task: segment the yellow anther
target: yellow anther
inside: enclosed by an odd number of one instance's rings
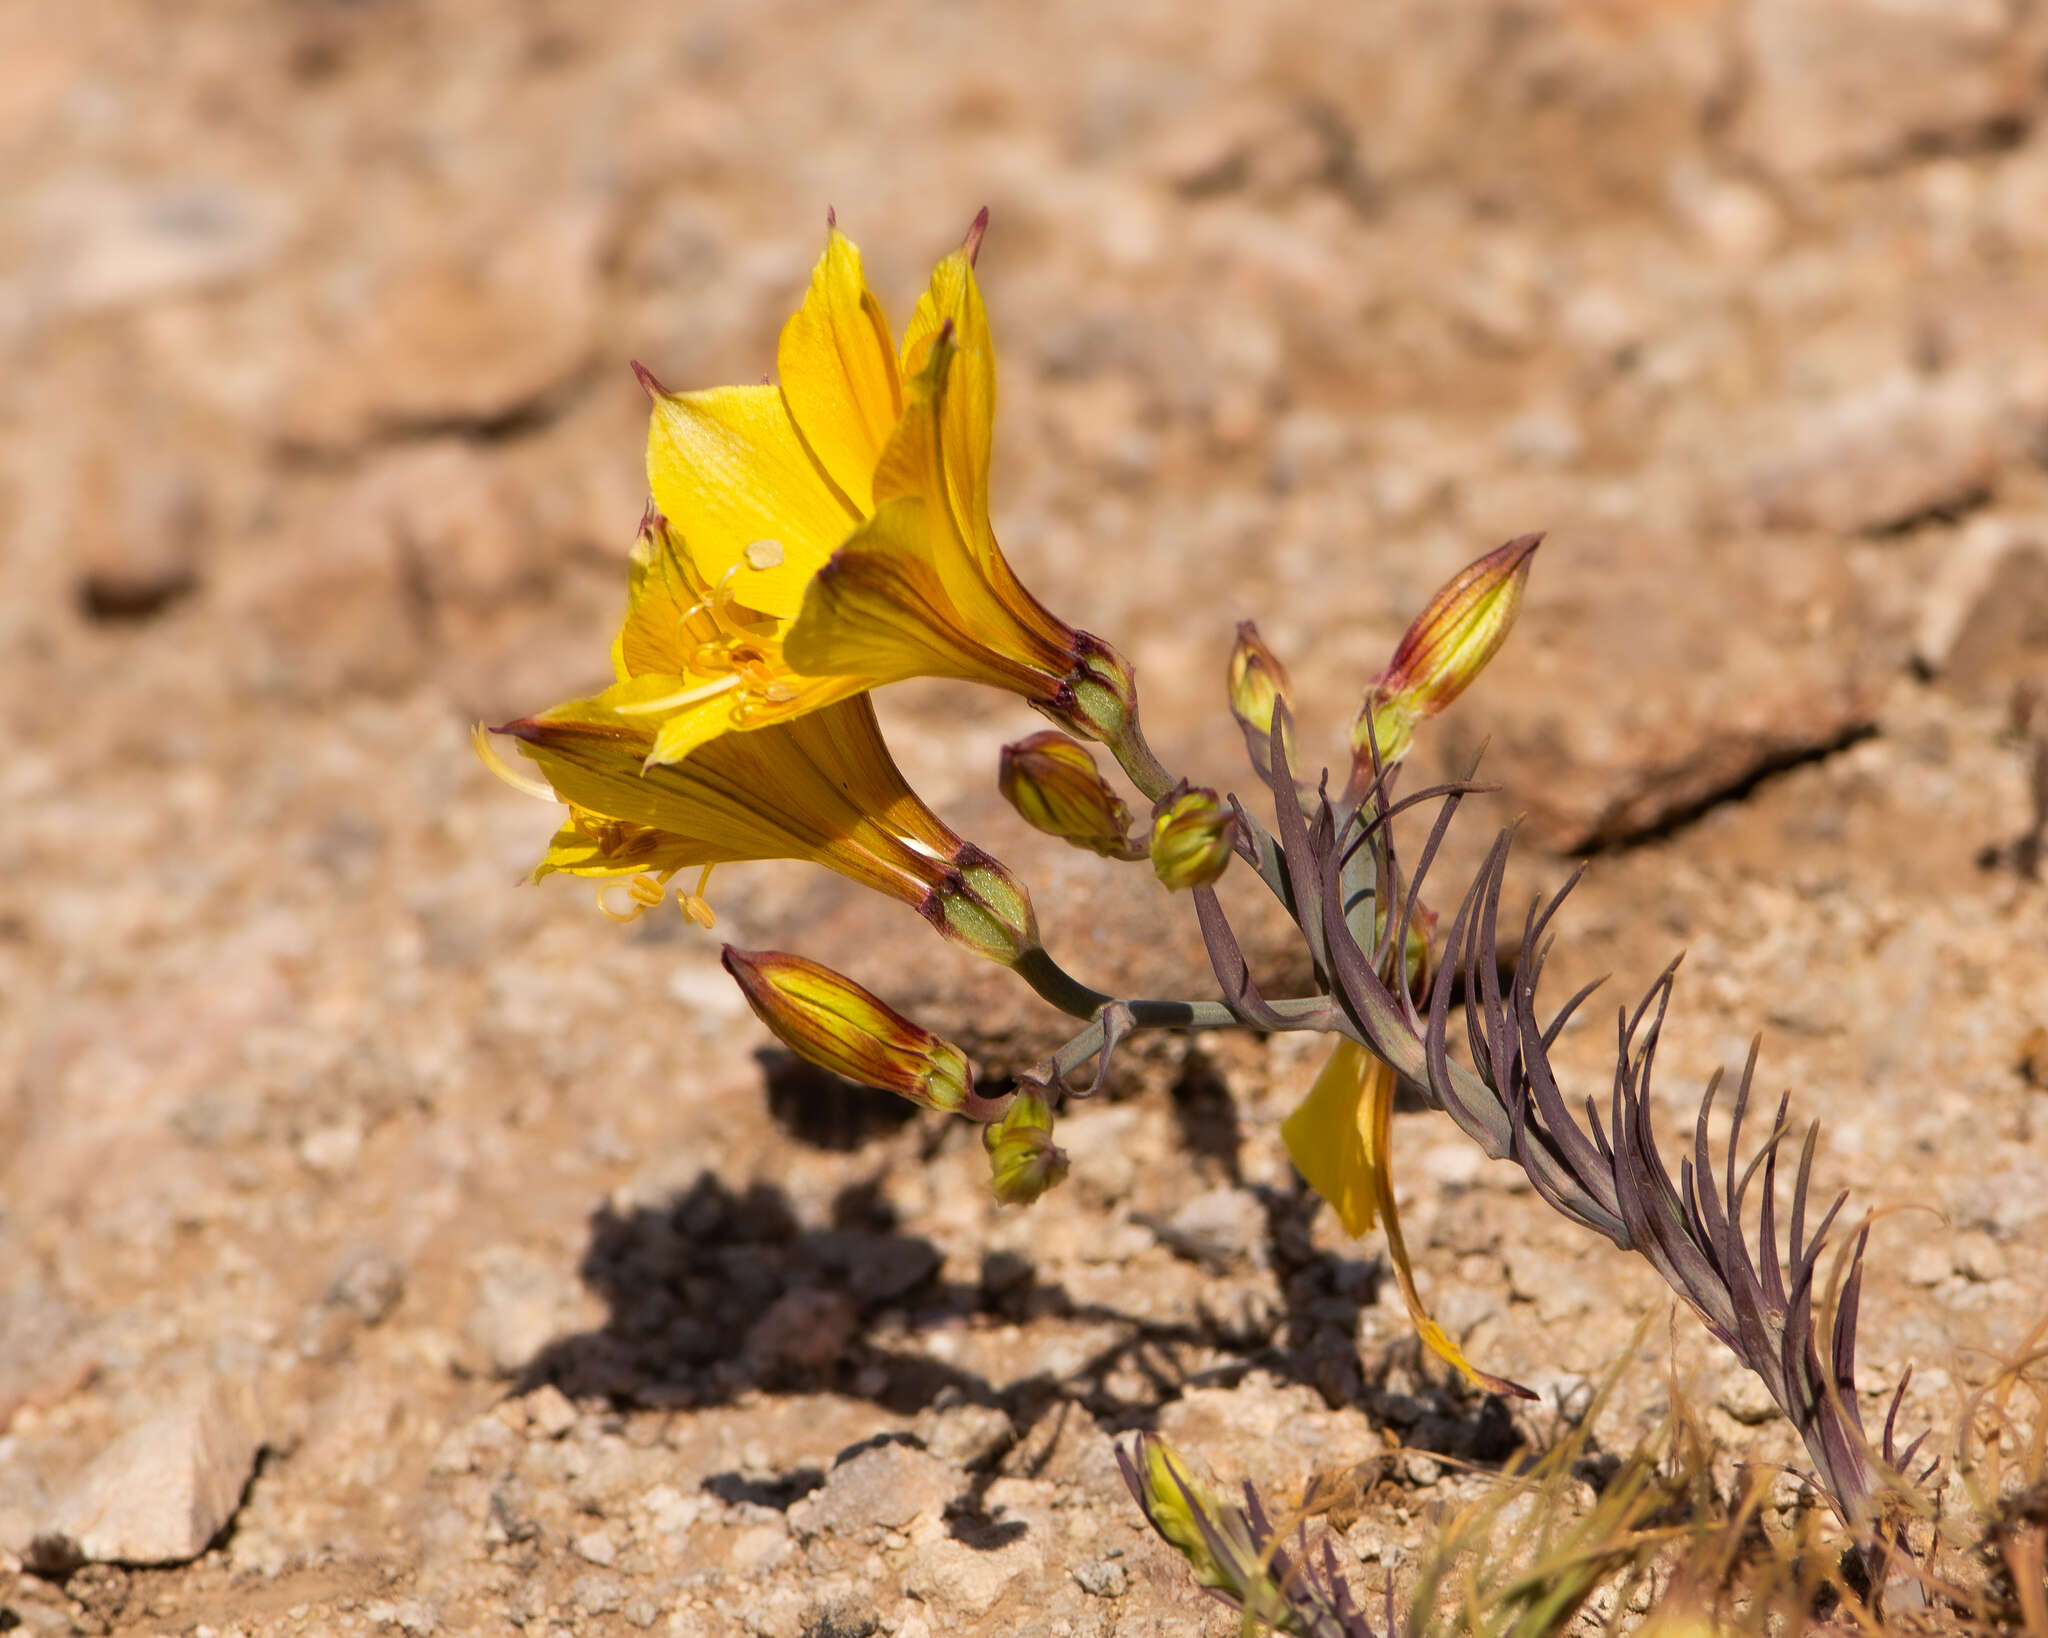
[[[659,905],[666,895],[667,876],[642,873],[623,883],[615,881],[600,884],[597,893],[597,906],[608,919],[620,924],[628,924],[636,920],[648,910]],[[611,888],[623,886],[631,902],[630,908],[614,909],[607,896]]]
[[[777,540],[763,538],[751,542],[743,549],[743,557],[748,567],[756,571],[764,571],[779,567],[783,564],[785,555],[782,543]]]
[[[714,865],[705,865],[702,870],[694,892],[686,894],[679,891],[677,897],[679,907],[686,918],[698,926],[708,930],[716,925],[716,914],[704,896]]]

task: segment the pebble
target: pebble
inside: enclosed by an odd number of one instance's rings
[[[804,1539],[821,1534],[856,1536],[872,1529],[903,1529],[921,1515],[936,1517],[967,1487],[962,1470],[908,1444],[890,1442],[865,1449],[831,1469],[824,1485],[790,1507],[788,1517],[789,1528]]]
[[[1128,1576],[1121,1564],[1108,1560],[1092,1560],[1075,1565],[1071,1572],[1074,1580],[1085,1591],[1094,1596],[1107,1599],[1122,1597],[1127,1589]]]
[[[1236,1266],[1263,1266],[1266,1257],[1267,1215],[1258,1197],[1243,1188],[1218,1188],[1204,1192],[1186,1203],[1162,1224],[1154,1225],[1158,1237],[1177,1253],[1218,1272]]]
[[[234,1515],[254,1466],[262,1436],[252,1394],[246,1387],[209,1377],[173,1394],[175,1406],[125,1433],[90,1463],[52,1510],[47,1541],[54,1536],[53,1553],[87,1560],[136,1564],[178,1564],[199,1556]]]

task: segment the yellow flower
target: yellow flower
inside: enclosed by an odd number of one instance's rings
[[[1428,1313],[1414,1282],[1412,1266],[1397,1215],[1391,1171],[1392,1112],[1398,1076],[1381,1058],[1349,1039],[1340,1039],[1303,1103],[1283,1122],[1282,1138],[1298,1172],[1335,1211],[1347,1234],[1360,1238],[1378,1222],[1385,1231],[1390,1261],[1412,1322],[1423,1343],[1482,1390],[1531,1398],[1526,1388],[1476,1368]]]
[[[646,459],[656,514],[635,552],[631,609],[613,656],[618,679],[601,703],[654,724],[651,763],[674,764],[717,735],[786,721],[889,680],[916,675],[964,676],[1010,688],[1053,710],[1072,710],[1084,731],[1121,724],[1129,692],[1129,668],[1104,645],[1054,620],[1016,580],[987,526],[987,484],[994,401],[993,351],[972,268],[986,213],[961,248],[940,262],[897,351],[854,246],[833,226],[802,306],[784,327],[778,350],[779,383],[672,394],[640,368],[653,402]]]
[[[911,792],[890,756],[865,696],[829,705],[791,722],[712,740],[680,765],[645,766],[654,733],[645,720],[592,701],[575,702],[502,727],[546,778],[546,793],[570,805],[570,818],[533,874],[636,875],[635,899],[642,905],[658,902],[667,878],[680,868],[747,860],[806,859],[913,906],[946,935],[1007,963],[1037,947],[1036,929],[1025,890],[999,864],[952,832]],[[492,752],[485,759],[509,775]]]

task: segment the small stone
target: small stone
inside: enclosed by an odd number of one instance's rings
[[[768,1573],[783,1566],[793,1555],[789,1526],[778,1522],[751,1525],[739,1532],[728,1554],[728,1564],[736,1573],[749,1576]]]
[[[844,1356],[860,1321],[857,1307],[845,1293],[801,1286],[780,1295],[747,1331],[744,1348],[746,1356],[765,1364],[816,1370],[832,1364]]]
[[[560,1439],[575,1426],[578,1416],[574,1403],[555,1384],[547,1383],[525,1396],[523,1401],[529,1426],[532,1430],[549,1439]]]
[[[1952,1252],[1953,1268],[1968,1280],[1979,1283],[1986,1283],[2003,1278],[2008,1272],[2008,1260],[2003,1247],[1990,1235],[1978,1230],[1957,1235]]]
[[[921,1514],[937,1517],[966,1487],[965,1475],[957,1468],[913,1446],[894,1442],[865,1449],[832,1469],[823,1486],[788,1509],[789,1527],[800,1537],[828,1534],[855,1536],[873,1528],[902,1530]]]
[[[1163,1224],[1153,1225],[1160,1239],[1178,1254],[1218,1271],[1234,1266],[1264,1264],[1267,1236],[1267,1215],[1257,1196],[1243,1188],[1220,1188],[1207,1191],[1184,1204]]]
[[[1782,1413],[1761,1380],[1750,1371],[1739,1370],[1732,1373],[1716,1399],[1718,1407],[1738,1422],[1748,1426],[1759,1426],[1771,1422]]]
[[[385,1318],[397,1304],[404,1291],[404,1268],[396,1259],[378,1249],[365,1247],[351,1254],[329,1285],[324,1299],[327,1303],[350,1313],[365,1326],[375,1326]]]
[[[1949,1249],[1939,1244],[1923,1241],[1913,1246],[1905,1255],[1900,1266],[1903,1277],[1911,1284],[1925,1288],[1937,1286],[1950,1276],[1953,1266]]]
[[[1086,1561],[1073,1567],[1071,1576],[1085,1592],[1097,1597],[1108,1599],[1121,1597],[1127,1589],[1128,1579],[1126,1571],[1120,1564],[1109,1560]]]
[[[610,1533],[601,1528],[576,1537],[571,1545],[575,1553],[588,1562],[604,1567],[609,1567],[617,1561],[617,1547]]]
[[[601,1615],[619,1611],[625,1600],[625,1587],[617,1577],[606,1575],[586,1575],[577,1578],[571,1586],[570,1597],[573,1604],[585,1615]]]
[[[932,1408],[921,1414],[915,1430],[931,1456],[970,1472],[991,1463],[1014,1443],[1017,1431],[1003,1408],[994,1405],[962,1404],[943,1408]]]
[[[576,1294],[566,1275],[555,1265],[543,1263],[517,1247],[499,1246],[485,1253],[480,1262],[476,1300],[465,1327],[468,1338],[484,1351],[491,1368],[502,1375],[513,1375],[533,1360],[557,1334]]]
[[[1027,1535],[992,1550],[979,1549],[948,1537],[939,1538],[920,1549],[905,1568],[905,1590],[923,1598],[939,1621],[934,1623],[941,1632],[966,1619],[983,1615],[997,1606],[1016,1583],[1040,1570],[1043,1560],[1037,1547]]]
[[[360,1158],[363,1136],[361,1126],[351,1120],[314,1129],[300,1141],[297,1152],[301,1161],[307,1168],[323,1178],[340,1179],[352,1174]]]
[[[653,1599],[644,1595],[637,1595],[627,1600],[619,1611],[624,1619],[636,1628],[644,1630],[651,1627],[661,1614],[661,1606]]]
[[[407,1599],[393,1602],[377,1601],[365,1606],[362,1613],[369,1622],[375,1625],[397,1628],[418,1638],[424,1638],[438,1629],[439,1621],[437,1612],[429,1605],[418,1599]]]
[[[201,1554],[234,1514],[251,1474],[261,1438],[251,1392],[211,1378],[188,1389],[174,1408],[130,1430],[92,1461],[52,1511],[48,1551],[73,1553],[75,1559],[132,1564],[183,1563]]]

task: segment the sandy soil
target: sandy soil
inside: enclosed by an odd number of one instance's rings
[[[972,1132],[804,1074],[776,1055],[717,967],[717,941],[666,913],[620,930],[573,884],[515,887],[551,826],[469,754],[467,731],[601,681],[643,487],[637,357],[677,386],[761,379],[834,206],[898,318],[979,205],[994,211],[981,265],[1002,357],[997,526],[1044,600],[1132,653],[1160,748],[1196,776],[1245,784],[1220,688],[1233,623],[1252,616],[1297,671],[1310,746],[1329,746],[1412,611],[1464,559],[1529,528],[1551,531],[1513,647],[1431,740],[1446,767],[1483,742],[1502,790],[1451,851],[1444,897],[1502,819],[1527,815],[1517,894],[1595,856],[1558,957],[1560,981],[1610,970],[1626,992],[1689,952],[1661,1068],[1674,1136],[1700,1083],[1765,1031],[1765,1087],[1825,1124],[1818,1179],[1878,1213],[1860,1360],[1871,1405],[1914,1363],[1905,1419],[1949,1437],[1964,1395],[2048,1308],[2048,920],[2024,853],[2048,659],[2048,138],[2039,133],[2048,21],[2025,6],[1825,0],[1393,0],[1377,5],[761,4],[743,8],[253,0],[182,7],[16,4],[0,18],[0,666],[8,865],[0,884],[0,1621],[40,1633],[1066,1634],[1234,1631],[1144,1531],[1114,1472],[1111,1435],[1150,1425],[1281,1495],[1366,1462],[1377,1482],[1341,1543],[1362,1590],[1379,1589],[1481,1464],[1535,1440],[1650,1320],[1598,1440],[1628,1450],[1681,1388],[1734,1462],[1791,1460],[1792,1444],[1645,1268],[1578,1237],[1426,1110],[1396,1122],[1409,1234],[1435,1309],[1482,1362],[1551,1395],[1513,1416],[1459,1394],[1418,1357],[1375,1239],[1355,1244],[1299,1196],[1276,1133],[1317,1063],[1299,1041],[1156,1042],[1066,1127],[1074,1178],[1029,1214],[994,1207]],[[1055,951],[1099,985],[1211,995],[1187,906],[1028,834],[993,793],[997,747],[1039,724],[1007,699],[916,686],[882,702],[904,768],[953,822],[1027,875]],[[1052,1015],[903,913],[802,868],[748,867],[717,880],[721,936],[834,961],[1006,1071],[1058,1038]],[[50,1534],[111,1493],[98,1556],[186,1560],[41,1574]],[[1611,1026],[1597,1007],[1564,1049],[1590,1091],[1604,1086]]]

